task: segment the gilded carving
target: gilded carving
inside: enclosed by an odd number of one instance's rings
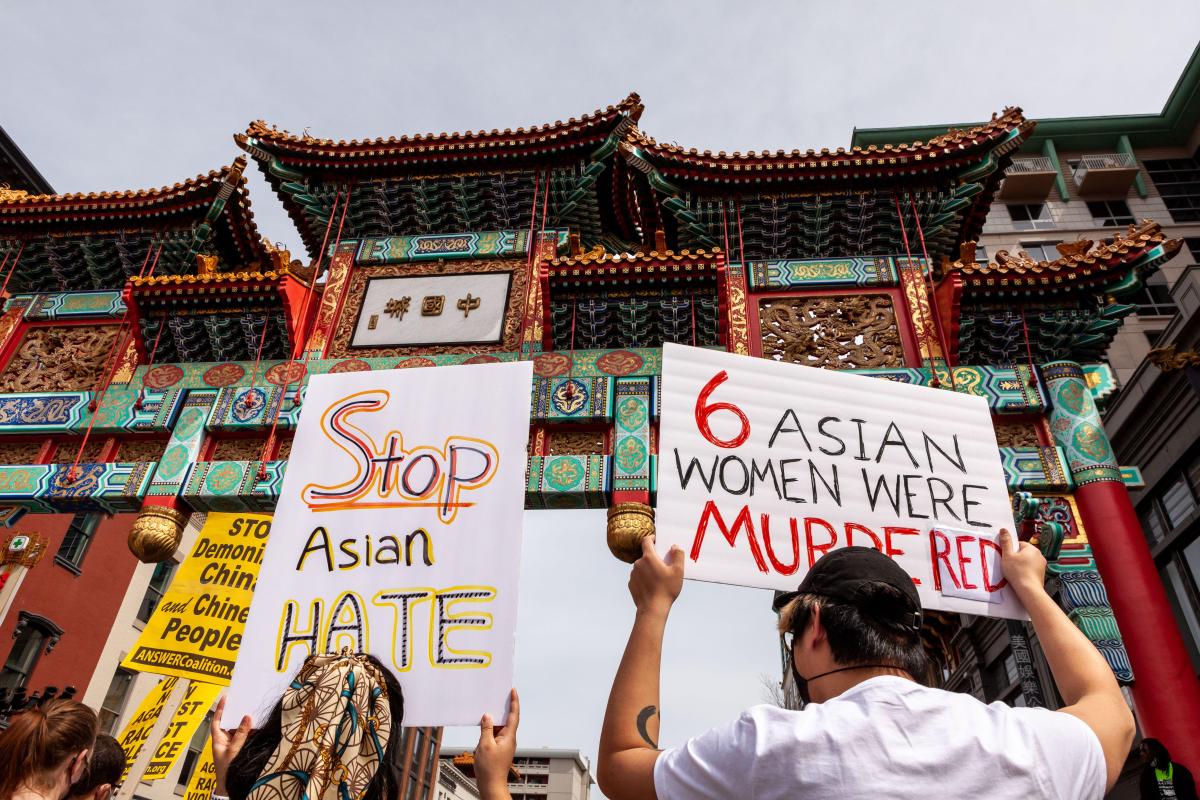
[[[605,434],[601,431],[559,431],[555,430],[550,432],[549,439],[549,455],[581,455],[602,454],[606,453],[605,440]]]
[[[943,355],[936,331],[935,318],[929,298],[928,289],[924,276],[920,269],[909,267],[904,267],[899,270],[903,290],[905,294],[913,328],[917,339],[921,358],[923,362],[931,361],[935,358],[941,359]]]
[[[260,460],[265,442],[265,438],[225,438],[217,440],[213,454],[210,460],[215,461],[256,461]]]
[[[1176,346],[1173,344],[1168,346],[1151,350],[1148,355],[1148,360],[1164,372],[1170,372],[1189,367],[1200,367],[1200,352],[1192,350],[1177,351]]]
[[[0,391],[8,393],[85,391],[94,389],[110,363],[110,353],[119,327],[114,325],[103,326],[69,326],[37,327],[28,330],[9,363],[0,375]]]
[[[9,465],[29,465],[37,463],[42,447],[41,442],[1,442],[0,447],[0,464]]]
[[[166,439],[131,439],[120,443],[116,460],[122,462],[158,462],[162,457],[167,443]]]
[[[897,367],[904,366],[902,346],[892,301],[888,295],[843,295],[837,296],[774,298],[760,300],[759,310],[763,355],[773,360],[831,369]]]
[[[1013,422],[1015,423],[996,423],[994,427],[999,447],[1041,447],[1036,428],[1032,423]]]
[[[741,267],[728,269],[728,310],[729,328],[728,333],[731,352],[744,355],[749,355],[749,341],[746,305],[747,301],[744,272]]]

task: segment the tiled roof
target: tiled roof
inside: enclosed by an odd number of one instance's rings
[[[160,188],[127,190],[111,192],[72,193],[51,195],[38,195],[9,191],[0,197],[0,214],[17,214],[50,210],[69,210],[85,214],[90,210],[111,212],[114,206],[141,208],[192,197],[202,192],[206,195],[226,184],[240,186],[245,184],[243,172],[247,162],[245,156],[240,156],[230,165],[191,179]],[[245,199],[244,205],[249,207],[249,200]]]
[[[1096,244],[1091,239],[1057,245],[1061,258],[1047,261],[1036,261],[1023,251],[1013,254],[997,250],[994,263],[980,264],[973,260],[974,244],[964,246],[963,257],[949,266],[961,274],[966,285],[983,289],[994,288],[1069,285],[1097,276],[1105,276],[1160,244],[1169,258],[1182,247],[1182,240],[1168,239],[1157,222],[1146,220],[1139,225],[1132,225],[1123,233],[1119,232],[1110,240]]]
[[[306,152],[316,155],[329,155],[332,151],[346,159],[437,152],[452,154],[458,152],[500,150],[515,146],[528,146],[531,142],[551,144],[577,133],[608,124],[622,116],[636,121],[644,109],[638,95],[633,93],[619,103],[580,117],[527,128],[422,134],[370,139],[336,140],[293,134],[259,121],[251,123],[245,134],[234,137],[242,147],[250,148],[252,139],[267,146],[274,145],[298,158]]]
[[[1010,107],[985,124],[964,129],[953,129],[928,141],[876,146],[813,150],[726,152],[699,151],[694,148],[686,149],[677,145],[660,143],[636,129],[629,132],[625,141],[657,162],[670,162],[695,169],[734,172],[767,172],[803,169],[814,170],[849,167],[893,166],[951,157],[974,146],[989,143],[1015,129],[1027,135],[1035,124],[1023,116],[1020,108]]]

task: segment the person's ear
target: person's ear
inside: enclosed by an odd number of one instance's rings
[[[814,603],[811,609],[809,626],[812,633],[812,646],[816,646],[826,641],[826,634],[823,626],[821,622],[821,607],[819,603]]]
[[[106,783],[99,786],[93,791],[93,800],[111,800],[114,790],[114,785]]]
[[[68,777],[68,783],[73,784],[82,778],[88,766],[88,762],[89,748],[79,752],[74,758],[71,763],[71,768]]]

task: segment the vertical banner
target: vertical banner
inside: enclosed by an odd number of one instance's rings
[[[185,792],[182,800],[211,800],[216,787],[215,767],[212,755],[211,738],[206,738],[205,742],[191,775]]]
[[[154,754],[141,780],[150,781],[162,778],[185,751],[199,723],[203,720],[220,690],[220,686],[192,681],[188,687],[186,695],[174,715],[163,739],[154,745]],[[122,780],[128,776],[128,771],[148,740],[155,723],[160,716],[172,690],[180,678],[168,677],[161,681],[148,693],[118,738],[126,757],[126,765]]]
[[[181,677],[221,685],[228,685],[243,637],[243,633],[271,525],[271,515],[259,514],[210,513],[189,554],[184,561],[136,642],[121,664],[134,670]]]
[[[696,579],[783,590],[794,589],[819,556],[847,545],[872,546],[897,561],[912,577],[925,607],[995,617],[1026,618],[1025,612],[1000,571],[999,529],[1016,531],[988,404],[983,398],[863,376],[668,344],[664,348],[656,542],[662,552],[677,544],[687,554],[687,576]]]
[[[318,375],[311,377],[274,519],[274,533],[267,548],[229,694],[227,717],[233,720],[248,713],[262,719],[310,653],[350,649],[374,654],[397,675],[404,691],[406,726],[475,724],[485,711],[503,720],[511,687],[532,370],[530,362]]]

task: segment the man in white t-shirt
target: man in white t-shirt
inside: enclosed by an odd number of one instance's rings
[[[1066,705],[1061,711],[982,703],[971,696],[926,687],[927,663],[919,634],[923,610],[911,579],[893,560],[870,548],[842,548],[819,559],[796,591],[778,598],[779,627],[790,652],[793,673],[807,705],[799,712],[766,705],[749,709],[736,720],[662,752],[657,747],[661,644],[669,610],[682,588],[684,557],[677,547],[661,560],[648,538],[628,584],[637,609],[630,638],[612,688],[601,737],[597,771],[598,785],[607,796],[623,800],[700,798],[857,800],[967,798],[974,800],[997,798],[1100,798],[1117,780],[1131,743],[1134,722],[1111,671],[1100,654],[1044,591],[1045,559],[1037,548],[1025,542],[1015,549],[1007,531],[1000,533],[1004,574],[1026,608]]]

